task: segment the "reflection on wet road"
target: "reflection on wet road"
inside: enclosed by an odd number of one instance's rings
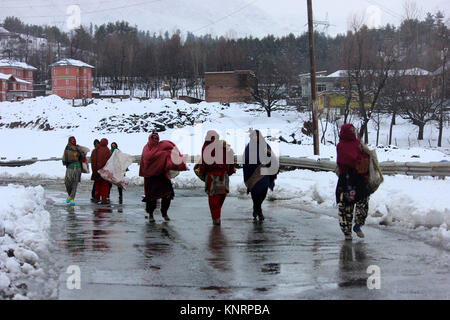
[[[201,190],[177,190],[169,212],[172,221],[164,222],[160,214],[155,216],[156,223],[149,224],[145,217],[144,205],[140,200],[143,187],[130,187],[124,194],[123,205],[117,205],[117,191],[112,191],[112,205],[101,206],[90,203],[88,187],[77,196],[77,205],[71,207],[65,206],[63,189],[49,188],[45,190],[49,199],[48,209],[52,216],[52,253],[60,266],[59,299],[449,299],[450,295],[448,284],[450,259],[448,252],[398,234],[387,232],[380,228],[366,227],[366,238],[347,242],[343,240],[336,219],[299,208],[288,208],[281,202],[266,202],[263,207],[266,217],[264,222],[252,222],[251,200],[228,197],[225,202],[221,227],[212,226],[206,197]],[[81,289],[68,290],[66,269],[72,264],[80,267]],[[381,288],[370,290],[367,285],[369,277],[368,268],[374,265],[380,268]]]

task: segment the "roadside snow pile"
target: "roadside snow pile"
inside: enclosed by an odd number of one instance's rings
[[[0,299],[37,299],[55,296],[54,289],[41,265],[43,256],[48,252],[50,220],[50,215],[44,208],[45,201],[44,190],[41,186],[35,187],[27,187],[14,185],[0,186]]]

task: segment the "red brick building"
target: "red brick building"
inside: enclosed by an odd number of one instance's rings
[[[256,87],[257,83],[255,75],[251,70],[236,70],[235,71],[219,72],[206,72],[204,76],[205,84],[205,100],[208,102],[220,102],[224,103],[235,102],[250,102],[254,100],[252,96],[252,90]]]
[[[78,99],[85,98],[91,98],[92,96],[93,79],[92,74],[92,70],[94,67],[81,61],[72,59],[63,59],[51,65],[52,93],[63,98],[74,98]]]
[[[0,62],[0,101],[17,101],[33,97],[33,78],[34,72],[38,69],[23,62],[6,59],[2,59]]]

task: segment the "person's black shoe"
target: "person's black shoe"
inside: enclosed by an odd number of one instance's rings
[[[163,217],[165,221],[170,221],[170,219],[167,214],[164,215],[163,213],[162,217]]]
[[[262,213],[258,215],[258,217],[260,221],[264,221],[265,219],[264,215]]]

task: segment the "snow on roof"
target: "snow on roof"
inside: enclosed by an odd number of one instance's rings
[[[0,80],[7,80],[12,76],[7,74],[2,73],[0,73]]]
[[[10,32],[6,29],[0,26],[0,34],[9,34]]]
[[[432,75],[437,75],[441,74],[444,68],[442,65],[441,67],[440,67],[432,73],[434,74]],[[445,65],[445,70],[447,70],[448,69],[450,65],[450,61],[447,61]]]
[[[347,75],[348,70],[339,70],[327,76],[328,77],[343,77]]]
[[[0,59],[0,67],[18,67],[23,69],[32,70],[36,70],[38,69],[26,63],[10,59]]]
[[[414,68],[402,70],[391,70],[389,71],[389,75],[393,76],[396,72],[400,75],[429,75],[430,73],[429,71],[416,67]],[[343,77],[347,76],[348,70],[339,70],[327,76],[328,77]]]
[[[84,62],[78,60],[66,58],[49,65],[52,66],[70,66],[83,67],[94,68],[94,67]]]
[[[429,71],[416,67],[414,68],[404,70],[400,70],[401,73],[405,75],[429,75],[430,73]]]
[[[18,78],[13,76],[14,75],[8,74],[0,73],[0,80],[11,80],[15,81],[19,83],[29,84],[31,85],[32,83]]]

